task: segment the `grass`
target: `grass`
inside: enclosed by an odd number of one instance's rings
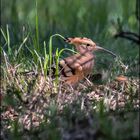
[[[52,53],[53,45],[53,38],[56,37],[65,38],[61,35],[57,34],[51,36],[47,47],[45,40],[43,46],[43,53],[35,47],[31,48],[28,41],[32,38],[29,34],[25,37],[17,49],[11,49],[10,38],[7,25],[6,34],[1,28],[1,31],[5,40],[5,44],[1,47],[2,61],[1,69],[3,73],[1,79],[2,83],[1,96],[2,131],[2,139],[49,139],[53,140],[60,139],[68,140],[75,139],[91,139],[95,138],[100,139],[114,139],[118,140],[127,139],[138,139],[139,135],[137,130],[138,126],[138,111],[139,107],[138,92],[138,79],[132,76],[128,77],[128,81],[122,83],[115,80],[115,77],[120,74],[127,75],[127,72],[121,59],[112,60],[114,64],[110,66],[110,71],[106,71],[111,77],[105,80],[106,82],[94,84],[88,81],[82,82],[75,89],[63,86],[58,76],[59,74],[58,63],[60,58],[64,52],[69,51],[76,53],[70,49],[56,49],[55,55],[53,64],[53,57]],[[51,78],[47,73],[49,71],[51,75],[51,68],[55,65],[56,69],[56,75],[55,79]]]
[[[23,33],[19,33],[16,28],[11,29],[10,25],[1,28],[2,41],[0,49],[1,55],[1,92],[0,96],[1,106],[1,135],[2,139],[15,140],[27,139],[42,140],[61,140],[90,140],[94,139],[101,140],[139,140],[139,80],[139,62],[138,47],[125,40],[117,40],[110,38],[109,33],[115,31],[107,23],[108,9],[108,5],[105,1],[99,2],[93,2],[103,6],[104,12],[100,11],[97,5],[92,8],[91,2],[86,2],[83,8],[82,2],[78,1],[73,4],[72,0],[63,7],[63,1],[57,3],[52,1],[51,5],[48,9],[48,17],[50,18],[46,31],[53,34],[48,36],[49,40],[44,39],[40,36],[40,32],[44,33],[44,29],[40,31],[39,21],[40,17],[37,15],[43,15],[37,6],[43,7],[44,3],[40,2],[40,5],[35,5],[36,9],[35,20],[35,30],[34,34],[30,29],[25,32],[25,27],[23,27]],[[115,59],[105,53],[97,52],[96,55],[95,65],[93,73],[102,75],[102,77],[97,77],[97,79],[92,75],[85,80],[80,82],[74,89],[69,86],[64,86],[59,75],[59,69],[58,64],[60,59],[66,57],[68,53],[76,53],[68,44],[66,47],[63,41],[64,37],[60,34],[56,34],[54,30],[59,31],[64,34],[67,33],[70,35],[81,36],[86,33],[86,36],[90,36],[96,42],[100,42],[100,45],[111,50],[116,53],[118,57]],[[124,75],[127,77],[127,81],[122,82],[115,79],[119,75]],[[91,9],[90,13],[94,13],[97,11],[95,19],[91,14],[85,15],[86,9]],[[18,40],[14,41],[12,30],[15,30],[17,35]],[[73,5],[71,11],[74,18],[69,15],[69,4]],[[53,67],[57,68],[56,69],[54,78],[51,76]],[[65,8],[66,14],[62,10],[58,10],[56,4],[57,6]],[[124,2],[124,6],[131,5],[130,3]],[[54,28],[54,24],[55,24],[54,19],[58,25]],[[96,24],[100,19],[101,25]],[[19,16],[15,12],[16,16],[12,13],[14,17]],[[20,7],[24,8],[18,3],[16,4]],[[73,14],[76,10],[78,14]],[[62,21],[62,16],[66,20]],[[93,19],[94,24],[90,21]],[[19,11],[19,15],[21,15],[21,11]],[[77,21],[70,20],[71,18]],[[45,17],[41,19],[44,21]],[[58,38],[60,40],[53,40]],[[109,6],[112,8],[115,6]],[[29,16],[33,16],[31,13]],[[85,20],[90,22],[82,21]]]

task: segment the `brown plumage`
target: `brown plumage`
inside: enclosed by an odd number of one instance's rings
[[[59,65],[60,65],[61,70],[60,70],[62,77],[66,84],[74,85],[80,81],[85,77],[92,72],[94,65],[94,57],[93,52],[97,50],[102,50],[106,51],[111,54],[114,55],[113,53],[103,48],[98,46],[90,39],[83,37],[85,38],[78,37],[74,37],[76,38],[69,38],[65,39],[66,42],[74,45],[78,53],[64,59],[60,61]]]

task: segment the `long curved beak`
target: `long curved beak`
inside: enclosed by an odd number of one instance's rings
[[[96,46],[96,50],[102,50],[114,56],[115,57],[117,57],[117,55],[110,51],[106,49],[99,46]]]

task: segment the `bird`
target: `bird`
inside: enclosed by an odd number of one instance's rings
[[[95,60],[94,51],[101,50],[105,51],[116,57],[116,55],[112,52],[102,47],[95,45],[97,44],[90,39],[85,37],[70,37],[68,38],[64,38],[64,40],[65,42],[74,46],[77,52],[77,53],[67,57],[59,61],[60,72],[62,81],[64,81],[65,84],[71,85],[75,85],[81,81],[88,75],[91,73],[92,73],[95,63],[94,62]]]

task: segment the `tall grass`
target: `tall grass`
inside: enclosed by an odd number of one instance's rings
[[[2,2],[2,9],[3,13],[2,16],[3,26],[6,23],[10,24],[18,22],[19,23],[23,24],[27,24],[26,20],[30,21],[28,22],[31,26],[32,25],[33,30],[34,29],[39,26],[40,28],[40,41],[43,38],[49,39],[49,37],[53,34],[58,33],[69,36],[86,36],[91,38],[98,42],[98,41],[101,42],[101,40],[106,41],[102,38],[108,39],[112,36],[113,32],[111,22],[112,21],[116,22],[117,18],[121,18],[122,21],[124,17],[124,23],[129,22],[130,27],[133,27],[134,30],[137,30],[137,24],[135,20],[131,21],[134,19],[135,4],[135,0],[133,1],[130,0],[126,1],[121,1],[121,0],[113,2],[112,0],[107,1],[103,0],[99,1],[95,0],[96,1],[90,0],[88,2],[85,0],[80,1],[80,0],[77,1],[71,0],[69,2],[53,0],[51,3],[49,0],[36,1],[36,3],[32,0],[29,2],[26,0],[25,1],[21,3],[17,0],[14,4],[15,4],[13,8],[16,9],[13,11],[18,11],[18,15],[16,19],[11,17],[16,17],[16,13],[12,12],[11,13],[12,6],[14,1],[10,1],[6,0]],[[38,33],[36,33],[36,38],[38,38]],[[128,28],[126,24],[124,28]],[[40,15],[37,18],[36,14]],[[110,34],[106,34],[110,31],[111,30]],[[37,23],[37,20],[41,22]],[[125,9],[129,9],[128,13],[128,10]]]
[[[52,52],[53,46],[53,38],[55,37],[59,37],[63,40],[65,39],[62,35],[58,34],[51,35],[48,44],[48,46],[46,46],[46,42],[45,40],[43,44],[44,52],[40,52],[41,48],[38,48],[36,43],[38,39],[34,40],[32,40],[32,36],[31,36],[28,34],[23,40],[17,49],[13,49],[12,51],[10,44],[9,46],[10,37],[8,33],[9,33],[8,26],[7,27],[6,34],[3,29],[1,29],[1,33],[2,33],[4,40],[5,38],[5,43],[3,47],[1,47],[1,52],[4,59],[2,62],[3,73],[5,70],[4,71],[5,67],[7,72],[12,68],[14,69],[17,74],[24,73],[32,71],[35,73],[33,74],[39,74],[41,73],[44,77],[48,78],[48,75],[52,80],[52,84],[54,84],[54,88],[58,89],[60,81],[59,63],[61,55],[63,55],[62,53],[65,51],[70,51],[74,53],[76,53],[76,52],[72,50],[67,48],[59,49],[59,47],[55,50],[55,54],[54,57]],[[28,63],[31,63],[30,69],[26,68],[26,72],[24,67],[24,65],[28,65]],[[29,39],[31,39],[34,47],[30,47],[29,44]],[[52,66],[55,70],[54,76],[52,74]],[[28,57],[25,53],[26,52],[27,54],[31,54],[32,55]],[[52,78],[52,77],[56,77],[55,78],[54,82]],[[19,68],[17,67],[20,67],[20,71],[16,70]],[[7,50],[6,51],[6,46],[9,49]],[[24,60],[24,62],[21,61]]]

